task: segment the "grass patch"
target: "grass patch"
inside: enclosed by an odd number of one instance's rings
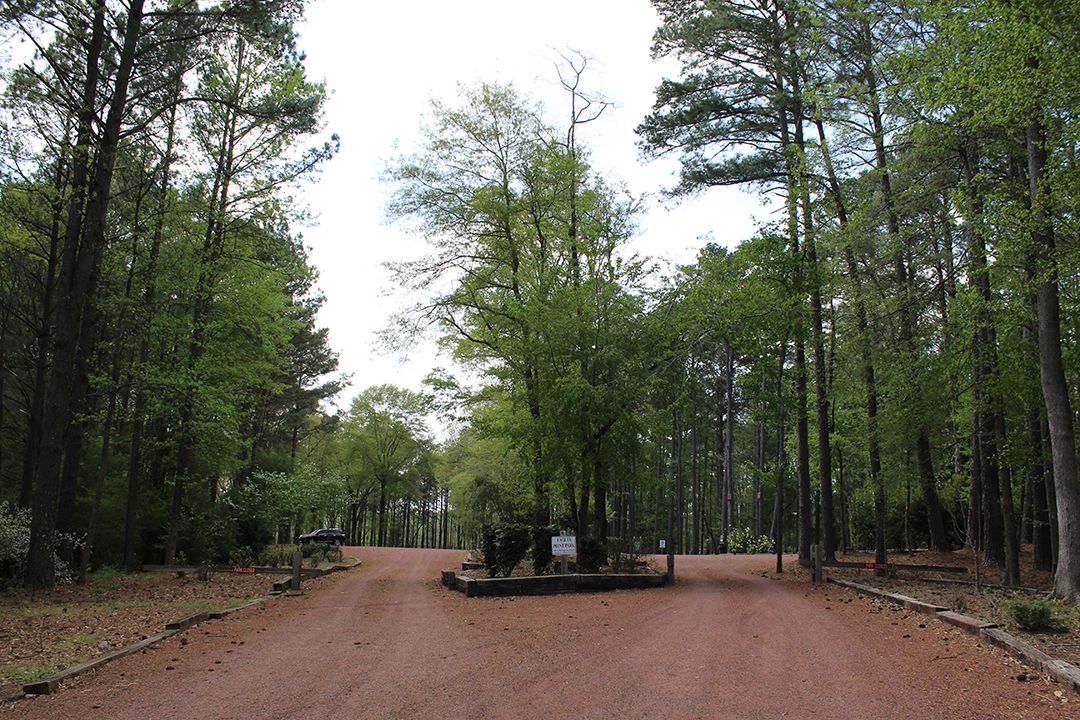
[[[0,665],[0,684],[16,684],[20,685],[35,681],[53,674],[61,668],[55,665],[13,665]]]
[[[57,616],[68,614],[73,614],[68,605],[45,605],[43,606],[22,606],[4,607],[0,606],[0,620],[7,618],[37,618]]]
[[[251,597],[247,598],[237,598],[233,599],[228,602],[222,607],[217,609],[231,609],[245,604],[255,599],[255,597]]]
[[[130,577],[133,575],[113,566],[104,566],[89,574],[90,579],[95,583]]]
[[[186,609],[202,610],[210,608],[212,604],[207,600],[198,599],[192,600],[178,602],[171,607]]]
[[[77,646],[87,645],[94,646],[97,644],[97,639],[95,635],[89,634],[78,634],[69,638],[67,642]]]

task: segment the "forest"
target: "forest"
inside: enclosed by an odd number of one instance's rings
[[[610,101],[590,85],[589,57],[568,51],[557,64],[564,105],[550,111],[514,85],[471,83],[418,118],[422,142],[388,161],[383,176],[391,221],[426,240],[427,254],[389,269],[411,299],[379,340],[394,348],[434,331],[453,365],[433,370],[422,388],[372,385],[349,399],[328,330],[317,323],[322,296],[301,235],[304,191],[338,147],[322,120],[328,88],[307,78],[296,32],[302,1],[18,0],[0,8],[5,47],[0,157],[0,582],[39,588],[81,579],[94,567],[183,562],[248,562],[312,527],[342,526],[353,544],[474,548],[496,527],[526,528],[542,568],[547,537],[562,530],[577,535],[580,554],[658,551],[661,539],[678,554],[788,550],[808,563],[813,542],[831,559],[853,549],[873,550],[881,563],[896,549],[969,549],[1011,586],[1023,581],[1022,545],[1033,569],[1054,570],[1056,596],[1080,597],[1080,500],[1073,398],[1080,392],[1077,231],[1080,10],[1069,0],[652,0],[658,20],[651,53],[679,70],[656,87],[654,107],[637,128],[641,158],[675,157],[681,172],[663,192],[673,202],[732,185],[767,198],[777,211],[732,249],[703,238],[694,262],[666,271],[629,250],[645,201],[591,166],[585,131],[602,125]]]

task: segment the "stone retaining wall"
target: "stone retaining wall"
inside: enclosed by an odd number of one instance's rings
[[[666,583],[666,574],[645,573],[635,574],[577,574],[533,576],[502,578],[472,578],[459,574],[453,570],[445,570],[442,574],[442,585],[464,593],[468,597],[528,595],[542,595],[584,592],[599,592],[623,589],[639,589],[659,587]]]

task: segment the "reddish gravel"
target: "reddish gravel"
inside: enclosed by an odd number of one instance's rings
[[[437,586],[438,571],[460,561],[462,552],[354,548],[364,567],[321,581],[311,596],[270,601],[162,642],[157,649],[118,661],[69,683],[56,695],[25,700],[0,711],[3,718],[127,718],[351,720],[355,718],[825,718],[1007,719],[1071,717],[1080,700],[1070,690],[1041,680],[1020,682],[1014,678],[1023,670],[994,650],[931,619],[878,607],[841,590],[781,582],[754,574],[772,563],[770,557],[679,557],[679,585],[671,589],[512,599],[470,599]]]

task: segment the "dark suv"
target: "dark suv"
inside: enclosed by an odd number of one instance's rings
[[[333,545],[340,546],[345,544],[346,535],[344,531],[338,528],[324,528],[300,535],[298,539],[300,544],[305,544],[314,542],[327,543]]]

